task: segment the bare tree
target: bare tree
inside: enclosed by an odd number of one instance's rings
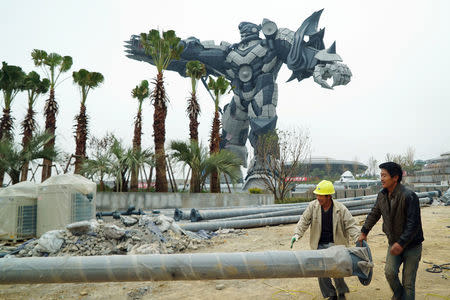
[[[387,153],[385,157],[386,161],[391,161],[397,163],[402,166],[402,169],[407,172],[411,173],[416,170],[421,168],[417,166],[416,167],[414,156],[415,158],[415,152],[414,148],[410,146],[411,147],[408,147],[404,155],[398,154],[393,154]]]
[[[304,130],[296,129],[289,131],[275,131],[267,133],[259,138],[256,149],[258,157],[261,157],[264,168],[261,172],[261,179],[266,187],[274,196],[275,200],[283,200],[291,189],[296,181],[298,181],[300,175],[304,173],[310,160],[311,145],[309,134]]]
[[[378,166],[378,162],[372,155],[369,159],[368,164],[369,169],[368,172],[370,176],[375,176],[377,174]]]
[[[387,161],[391,161],[396,163],[400,165],[403,165],[404,163],[404,157],[400,154],[395,154],[387,153],[385,159]]]
[[[328,177],[332,176],[331,175],[332,166],[329,161],[329,158],[326,158],[325,166],[326,172]]]
[[[410,175],[415,171],[420,170],[420,166],[416,164],[414,157],[416,152],[413,147],[409,146],[406,150],[405,154],[404,155],[400,154],[395,154],[387,153],[386,156],[386,161],[392,161],[401,165],[403,170],[407,172],[406,173]]]
[[[415,169],[415,162],[414,158],[415,156],[415,152],[414,148],[410,146],[411,147],[408,147],[404,156],[403,167],[404,170],[408,172],[413,172]]]

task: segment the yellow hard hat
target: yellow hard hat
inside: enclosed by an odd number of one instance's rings
[[[331,182],[327,180],[322,180],[316,187],[316,188],[313,192],[314,194],[321,195],[330,195],[335,194],[335,190],[333,185],[332,182]]]

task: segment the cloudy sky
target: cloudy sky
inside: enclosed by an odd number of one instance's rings
[[[2,0],[1,4],[0,33],[0,60],[12,65],[20,65],[26,73],[35,70],[30,54],[33,48],[73,56],[73,66],[55,92],[60,109],[57,121],[57,145],[67,152],[74,152],[73,119],[79,109],[80,96],[71,78],[71,72],[82,68],[102,73],[105,77],[104,85],[90,93],[87,103],[91,135],[100,136],[111,131],[131,145],[137,101],[131,97],[131,90],[143,79],[153,80],[157,70],[148,64],[131,60],[125,57],[123,43],[132,35],[158,28],[162,30],[174,29],[181,38],[194,36],[202,40],[237,42],[240,38],[237,26],[242,20],[259,24],[266,17],[278,25],[295,31],[312,12],[325,8],[318,26],[326,28],[324,41],[327,47],[336,39],[337,51],[353,72],[352,81],[346,86],[328,90],[322,88],[310,79],[285,83],[291,74],[285,65],[278,75],[279,94],[278,109],[279,129],[303,128],[309,131],[312,141],[312,155],[367,162],[371,155],[381,162],[387,153],[404,154],[409,146],[415,149],[416,159],[430,159],[450,150],[450,55],[450,19],[447,14],[450,10],[450,1],[282,1],[221,1],[220,5],[213,1],[115,1],[111,0],[49,1]],[[172,72],[165,72],[165,80],[170,102],[166,124],[168,140],[188,138],[188,119],[185,113],[186,103],[190,88],[190,81]],[[213,103],[204,88],[199,86],[202,112],[199,131],[202,140],[206,145],[213,115]],[[144,146],[152,147],[152,107],[148,101],[144,106]],[[12,105],[13,115],[18,123],[24,118],[26,107],[26,94],[19,94]],[[38,100],[38,121],[42,128],[44,124],[42,112],[45,97]],[[229,96],[222,99],[222,106],[230,100]]]

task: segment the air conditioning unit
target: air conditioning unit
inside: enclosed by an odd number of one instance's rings
[[[37,227],[36,232],[38,237],[48,231],[58,229],[64,229],[66,225],[71,223],[95,218],[96,210],[95,202],[96,188],[95,183],[79,175],[68,174],[64,174],[51,177],[41,184],[38,189],[37,222]]]
[[[5,188],[0,191],[0,240],[5,240],[16,241],[31,238],[36,236],[37,212],[37,185],[30,182],[23,182]]]

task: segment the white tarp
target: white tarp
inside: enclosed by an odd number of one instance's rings
[[[92,181],[80,175],[74,174],[64,174],[60,175],[52,176],[41,184],[41,188],[45,190],[45,187],[58,186],[63,186],[72,190],[73,191],[81,193],[87,195],[85,194],[95,193],[96,189],[96,184]]]
[[[37,198],[38,186],[38,184],[26,181],[24,181],[7,187],[0,190],[0,202],[2,197],[9,196],[19,196],[31,198]]]
[[[38,185],[30,182],[24,181],[11,186],[9,186],[0,190],[0,239],[13,239],[17,238],[17,220],[18,206],[25,205],[36,205]]]
[[[92,181],[80,175],[72,174],[64,174],[53,176],[41,183],[38,190],[37,221],[37,235],[38,237],[48,231],[58,229],[63,229],[66,225],[76,221],[89,220],[95,217],[95,204],[96,184]],[[92,212],[88,215],[75,217],[75,213],[79,212],[73,201],[77,198],[76,194],[81,194],[85,196],[89,199],[89,209],[85,207],[85,210]]]

